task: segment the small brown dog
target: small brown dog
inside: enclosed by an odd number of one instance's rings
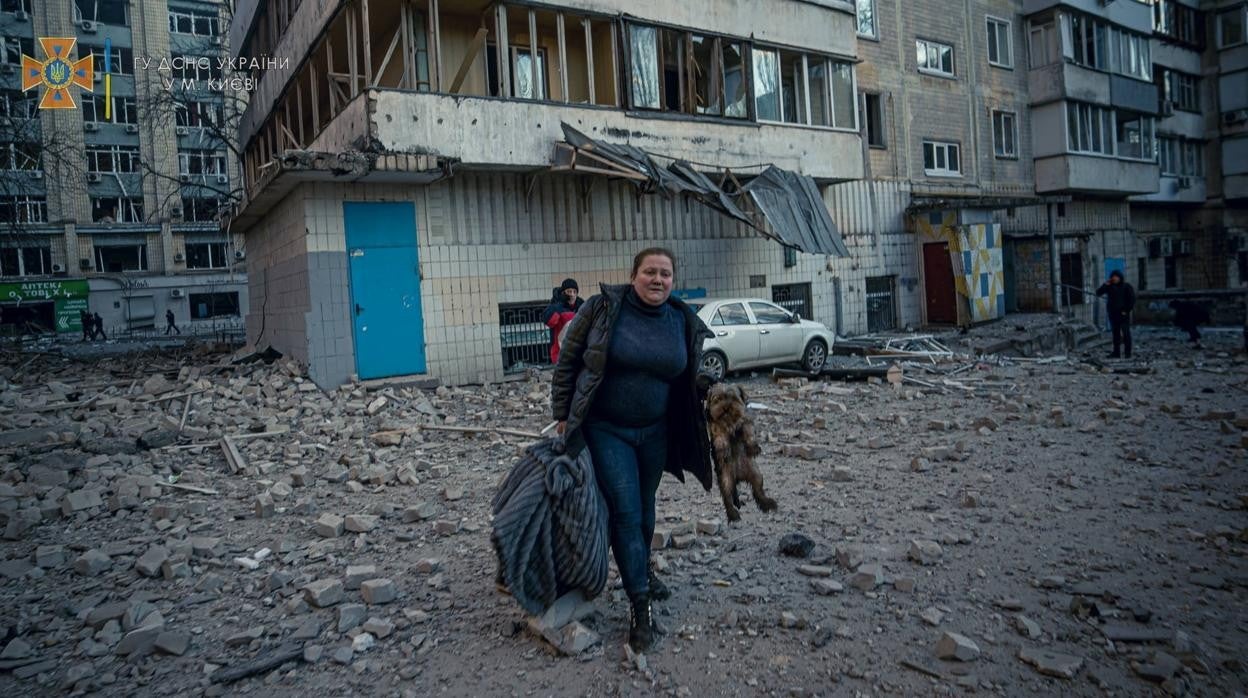
[[[739,521],[741,501],[737,491],[738,483],[744,481],[750,483],[754,499],[762,511],[769,512],[777,510],[776,501],[766,496],[763,486],[763,479],[754,462],[754,457],[760,454],[761,450],[755,438],[753,423],[746,411],[747,398],[741,386],[720,383],[705,387],[709,379],[699,376],[706,393],[706,409],[715,465],[716,477],[729,521]]]

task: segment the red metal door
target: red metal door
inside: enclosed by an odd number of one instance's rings
[[[948,243],[925,243],[923,247],[924,280],[927,316],[926,320],[928,324],[957,324],[956,299],[953,272]]]

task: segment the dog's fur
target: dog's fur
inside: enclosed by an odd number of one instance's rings
[[[765,495],[762,476],[753,459],[762,452],[755,438],[753,423],[746,411],[747,398],[741,386],[720,383],[712,385],[705,376],[699,376],[700,382],[699,388],[706,391],[706,412],[714,458],[716,478],[729,521],[739,521],[741,501],[737,491],[738,482],[748,482],[751,486],[754,499],[762,511],[771,512],[777,509],[776,501]]]

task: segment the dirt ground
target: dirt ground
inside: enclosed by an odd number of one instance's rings
[[[1238,333],[1210,333],[1203,351],[1190,350],[1170,331],[1141,331],[1136,362],[1099,365],[1070,357],[909,362],[901,385],[737,376],[749,395],[765,450],[759,462],[780,512],[764,515],[747,502],[742,522],[727,527],[719,495],[666,478],[659,492],[660,534],[680,546],[655,551],[672,599],[656,605],[666,636],[644,659],[626,656],[627,606],[615,575],[582,624],[601,640],[575,656],[564,656],[530,632],[515,601],[495,590],[488,500],[528,436],[447,429],[503,427],[533,433],[548,423],[548,372],[496,385],[431,390],[382,384],[322,393],[291,364],[230,364],[230,356],[187,348],[88,360],[7,351],[0,372],[0,573],[0,694],[411,696],[612,695],[742,696],[933,695],[974,692],[1008,695],[1241,695],[1248,690],[1248,473],[1248,366]],[[780,540],[795,532],[814,543],[805,559],[780,554]],[[291,659],[236,680],[229,672],[274,655]]]

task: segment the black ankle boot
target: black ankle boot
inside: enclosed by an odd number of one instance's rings
[[[649,595],[643,595],[632,601],[631,614],[631,621],[629,635],[629,645],[635,652],[642,653],[648,651],[654,643],[654,630],[649,599]]]
[[[648,573],[648,584],[650,592],[650,598],[654,600],[661,601],[665,600],[671,597],[671,592],[668,586],[662,582],[652,568]]]

